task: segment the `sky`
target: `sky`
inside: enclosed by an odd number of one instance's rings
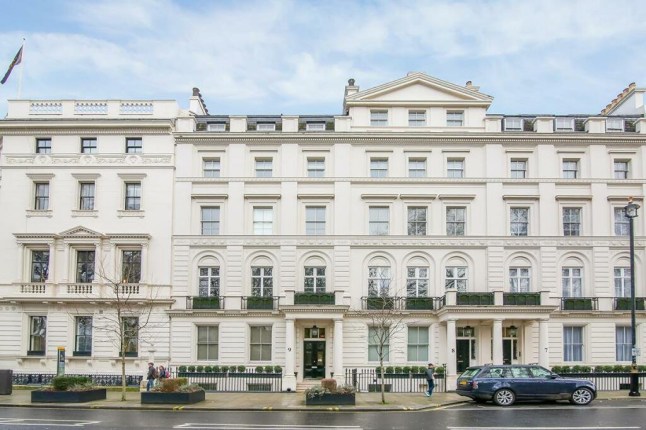
[[[352,77],[362,90],[406,76],[409,71],[418,71],[462,86],[469,80],[495,99],[488,113],[521,114],[596,114],[632,81],[646,87],[646,6],[639,0],[483,0],[405,1],[301,0],[221,1],[193,0],[0,0],[0,78],[26,38],[23,62],[0,88],[0,117],[6,116],[7,100],[17,98],[20,68],[24,68],[21,99],[175,99],[186,109],[193,87],[199,87],[211,114],[341,114],[344,87]]]

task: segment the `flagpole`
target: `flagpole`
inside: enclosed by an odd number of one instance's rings
[[[18,97],[16,98],[20,99],[21,98],[22,86],[24,70],[25,65],[24,64],[25,52],[24,48],[26,41],[24,37],[23,38],[23,43],[21,48],[22,50],[22,55],[20,67],[20,73],[18,89]]]

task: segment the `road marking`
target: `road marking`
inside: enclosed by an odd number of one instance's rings
[[[21,426],[41,426],[64,427],[81,427],[100,423],[101,421],[72,420],[37,419],[8,418],[0,418],[0,426],[4,425]]]
[[[338,426],[304,425],[281,425],[241,424],[227,424],[205,423],[187,423],[175,426],[172,428],[185,429],[198,429],[221,430],[241,429],[250,430],[295,430],[299,429],[318,430],[362,430],[362,427],[358,426]]]
[[[584,427],[503,427],[498,426],[494,427],[447,427],[448,430],[624,430],[641,429],[641,427],[635,426],[625,427],[627,426],[611,427],[592,427],[588,426]]]
[[[613,409],[642,409],[646,408],[646,405],[640,404],[634,404],[636,405],[618,406],[587,406],[583,408],[577,406],[559,405],[540,407],[523,406],[503,407],[492,405],[465,406],[463,405],[448,405],[436,408],[433,410],[445,410],[470,411],[479,411],[490,410],[494,411],[505,410],[534,410],[538,411],[551,410],[572,410]]]

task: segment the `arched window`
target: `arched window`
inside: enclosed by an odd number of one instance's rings
[[[562,267],[562,297],[582,297],[584,288],[583,281],[583,265],[581,261],[575,258],[568,258],[564,263]]]
[[[304,292],[309,293],[322,293],[326,292],[326,265],[324,260],[319,257],[309,257],[305,263],[304,270]]]
[[[531,264],[526,258],[518,257],[513,259],[509,267],[509,291],[514,293],[523,292],[531,292]]]
[[[273,296],[273,266],[271,260],[266,257],[259,257],[253,261],[251,269],[251,295],[257,297],[269,297]]]
[[[218,260],[214,257],[203,257],[198,264],[198,295],[201,297],[218,297],[220,294],[220,265]]]
[[[390,264],[388,260],[382,257],[374,258],[370,261],[368,269],[368,296],[375,297],[388,297],[390,293],[390,285],[392,280],[392,276]]]
[[[410,260],[407,265],[406,293],[407,297],[427,297],[429,293],[429,266],[427,261],[420,257],[415,257]]]
[[[468,266],[465,260],[459,257],[454,257],[449,259],[445,268],[445,289],[454,289],[460,292],[466,292],[468,289]]]

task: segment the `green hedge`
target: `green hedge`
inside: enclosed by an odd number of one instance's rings
[[[55,391],[67,391],[70,387],[78,385],[85,385],[90,384],[91,380],[89,377],[81,376],[59,376],[52,378],[52,385]]]

